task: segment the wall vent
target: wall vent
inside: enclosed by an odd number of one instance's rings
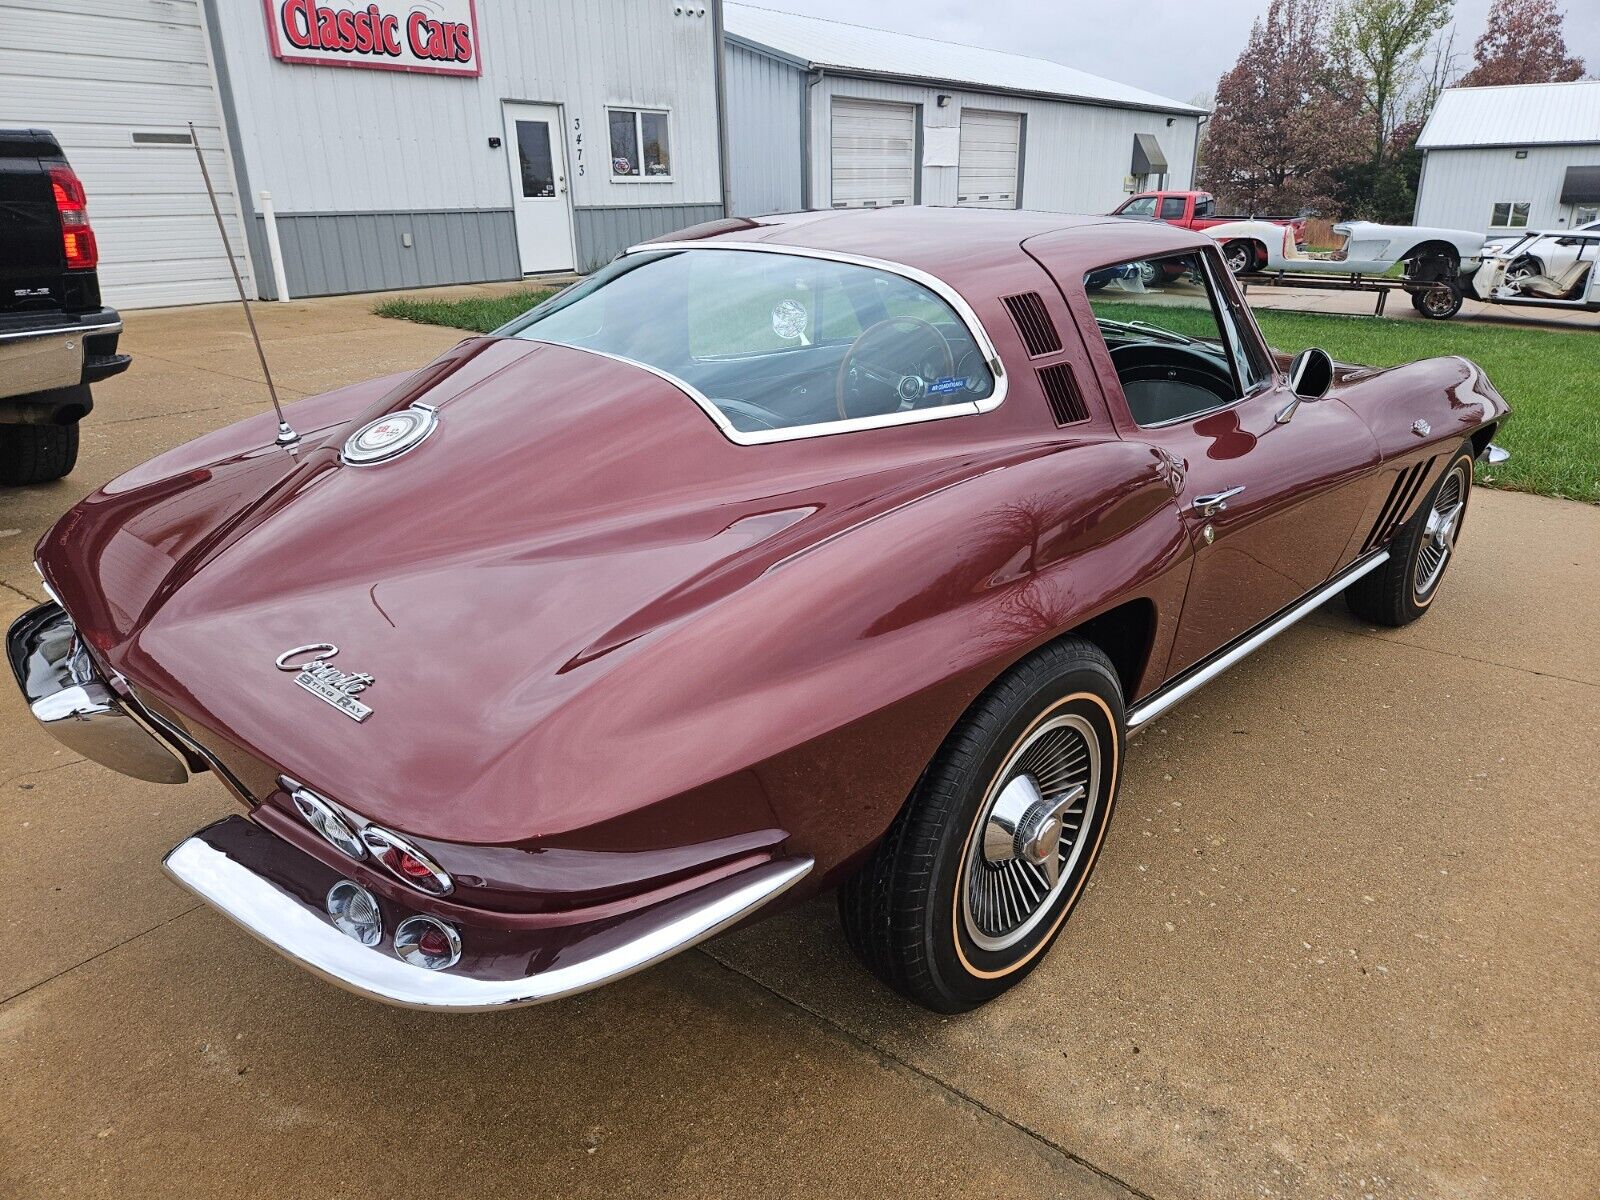
[[[1003,297],[1003,302],[1008,310],[1031,358],[1057,352],[1061,349],[1061,342],[1040,295],[1035,291]]]
[[[1363,547],[1362,554],[1374,550],[1389,540],[1399,528],[1428,475],[1429,471],[1436,459],[1431,458],[1398,472],[1388,497]]]
[[[1058,363],[1037,370],[1039,381],[1048,401],[1057,424],[1063,426],[1087,420],[1088,413],[1080,394],[1070,364]]]

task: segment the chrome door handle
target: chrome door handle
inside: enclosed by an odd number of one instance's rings
[[[1246,489],[1243,484],[1219,492],[1198,496],[1192,501],[1192,506],[1202,517],[1209,517],[1226,509],[1228,500],[1242,493]]]

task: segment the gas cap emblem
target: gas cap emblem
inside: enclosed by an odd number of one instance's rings
[[[1431,425],[1425,420],[1419,419],[1414,421],[1411,428],[1413,433],[1421,437],[1427,437],[1431,432]]]
[[[347,439],[341,451],[341,460],[348,465],[371,465],[392,460],[421,443],[438,424],[437,411],[430,405],[414,404],[409,408],[377,418],[363,426]]]

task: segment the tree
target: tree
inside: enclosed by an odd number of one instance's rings
[[[1357,88],[1362,109],[1371,119],[1371,163],[1375,172],[1381,169],[1394,131],[1410,114],[1407,105],[1421,78],[1424,54],[1451,19],[1453,0],[1344,0],[1333,19],[1331,44],[1334,59],[1346,70]]]
[[[1582,78],[1586,67],[1582,60],[1569,54],[1564,35],[1564,13],[1556,8],[1555,0],[1496,0],[1490,10],[1486,29],[1474,45],[1474,64],[1457,86],[1469,87],[1572,81]]]
[[[1340,95],[1326,46],[1327,0],[1272,0],[1265,17],[1255,20],[1248,44],[1233,68],[1219,81],[1213,115],[1206,130],[1200,183],[1230,204],[1252,212],[1332,207],[1336,171],[1359,155],[1367,134],[1361,117]]]

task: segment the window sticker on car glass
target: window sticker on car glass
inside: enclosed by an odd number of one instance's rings
[[[774,333],[781,339],[794,340],[803,338],[808,324],[808,315],[804,306],[794,299],[784,299],[777,303],[771,311],[771,322]]]
[[[967,389],[969,381],[965,378],[951,377],[942,377],[926,385],[926,394],[933,395],[947,395]]]

